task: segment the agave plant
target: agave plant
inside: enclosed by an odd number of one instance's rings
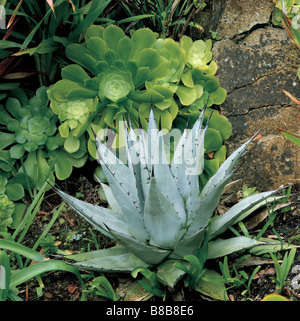
[[[140,130],[138,136],[130,126],[129,133],[125,127],[128,167],[113,154],[101,140],[97,139],[99,160],[109,184],[103,186],[110,208],[93,205],[77,199],[55,188],[56,192],[80,215],[102,233],[120,244],[114,247],[89,253],[73,255],[67,257],[76,261],[75,266],[86,269],[102,271],[130,272],[137,266],[156,269],[158,278],[164,283],[173,286],[185,272],[175,267],[175,262],[182,262],[185,255],[195,255],[203,243],[204,237],[209,238],[207,259],[213,259],[240,250],[257,246],[264,243],[248,237],[235,237],[228,239],[218,238],[227,228],[245,217],[259,207],[277,198],[276,190],[253,195],[238,203],[221,216],[213,216],[225,186],[234,173],[233,167],[252,141],[253,137],[230,155],[200,192],[199,175],[203,171],[204,157],[204,139],[208,126],[208,121],[204,129],[200,129],[204,118],[204,110],[190,132],[186,131],[178,142],[171,164],[167,162],[162,132],[157,129],[154,114],[151,110],[147,132]]]

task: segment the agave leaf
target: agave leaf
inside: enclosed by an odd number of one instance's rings
[[[208,243],[208,250],[207,259],[213,259],[231,254],[232,253],[246,249],[252,248],[255,246],[263,244],[264,243],[251,238],[241,236],[239,237],[235,237],[228,239],[217,239]]]
[[[230,155],[222,164],[215,175],[209,179],[209,180],[206,184],[203,189],[200,197],[202,197],[202,198],[206,195],[218,184],[230,173],[237,162],[250,144],[254,138],[258,133],[258,131],[256,134],[251,137],[248,141],[243,144]]]
[[[164,284],[171,287],[174,287],[178,281],[180,279],[185,275],[184,271],[176,267],[177,260],[167,260],[158,266],[157,270],[157,274],[156,274],[160,281]],[[188,267],[190,263],[186,261],[180,261],[183,265]]]
[[[161,131],[158,136],[156,147],[155,160],[153,167],[157,185],[162,194],[168,199],[172,200],[172,204],[176,212],[178,217],[182,223],[186,224],[187,220],[187,214],[186,214],[184,202],[179,191],[173,176],[171,172],[169,163],[167,161],[165,153],[163,137]]]
[[[226,300],[228,299],[226,291],[225,284],[217,281],[217,279],[222,279],[221,275],[216,272],[217,271],[211,270],[206,270],[202,278],[195,287],[195,290],[208,296],[218,300]]]
[[[111,188],[106,184],[99,181],[104,191],[105,196],[110,207],[113,211],[121,214],[122,215],[123,215],[122,211],[118,203],[115,198],[114,194],[112,192]]]
[[[239,218],[243,214],[248,211],[249,215],[254,209],[255,205],[259,204],[261,207],[267,203],[267,199],[271,196],[278,192],[278,190],[273,191],[265,192],[257,194],[252,195],[231,207],[227,212],[222,215],[215,216],[212,220],[209,239],[212,239],[219,235],[227,230],[229,226],[233,225]]]
[[[158,264],[164,260],[164,259],[172,252],[168,250],[164,250],[149,246],[145,243],[143,243],[133,238],[127,236],[123,234],[110,230],[110,231],[113,236],[119,243],[125,247],[136,256],[146,263],[153,265]]]
[[[257,209],[258,209],[261,207],[266,205],[267,204],[273,204],[273,203],[286,197],[286,196],[281,195],[283,196],[278,196],[270,197],[258,203],[251,208],[247,211],[246,211],[240,216],[235,220],[233,224],[235,224],[241,221],[245,218],[247,217]],[[276,210],[276,209],[277,208],[273,209]]]
[[[199,176],[203,172],[204,162],[204,140],[205,134],[209,124],[210,118],[208,120],[206,126],[202,131],[202,126],[204,118],[205,112],[205,108],[204,108],[195,123],[187,138],[187,140],[185,143],[185,157],[192,166],[191,168],[186,168],[188,175],[195,176]]]
[[[207,127],[202,131],[201,129],[205,112],[205,107],[188,135],[186,128],[180,139],[175,150],[171,165],[171,170],[180,192],[185,202],[190,196],[190,199],[187,205],[190,206],[190,212],[194,207],[194,203],[192,202],[198,198],[199,186],[198,175],[202,174],[204,163],[204,138]]]
[[[99,154],[100,162],[104,163],[105,165],[103,169],[105,171],[109,170],[109,172],[113,175],[113,179],[117,181],[125,192],[130,196],[132,200],[135,204],[138,210],[140,210],[139,206],[139,202],[135,185],[136,185],[135,179],[133,174],[131,170],[118,158],[116,156],[97,136],[95,136],[98,153]],[[108,178],[109,184],[110,182]]]
[[[101,160],[100,163],[109,183],[110,187],[115,195],[118,195],[117,201],[126,221],[133,236],[140,241],[145,242],[149,237],[144,225],[143,218],[141,214],[142,213],[132,198],[130,193],[128,194],[123,188],[119,181],[117,181],[114,175],[109,171],[104,163]]]
[[[217,185],[210,191],[210,193],[201,198],[203,191],[200,195],[200,199],[198,199],[198,207],[195,212],[194,216],[189,217],[190,220],[188,224],[190,225],[187,235],[191,235],[207,225],[208,221],[212,216],[214,211],[218,204],[222,194],[225,186],[231,178],[233,174],[231,174],[226,177]]]
[[[125,233],[129,236],[131,236],[128,225],[126,223],[123,216],[113,211],[106,208],[95,205],[82,201],[63,192],[55,188],[54,189],[64,200],[67,204],[71,206],[74,210],[91,224],[102,233],[107,236],[112,237],[106,226],[108,226],[113,229],[120,232]]]
[[[206,229],[202,227],[202,229],[198,231],[192,235],[184,238],[176,245],[174,251],[169,257],[170,258],[174,259],[178,259],[182,258],[187,255],[195,255],[197,251],[201,246],[203,241]]]
[[[118,245],[111,248],[85,253],[70,255],[65,258],[77,261],[71,265],[88,270],[93,270],[105,272],[130,272],[138,266],[149,267],[149,264],[146,263],[138,258],[124,247],[120,245]]]
[[[140,166],[141,184],[143,191],[143,195],[147,195],[149,188],[150,181],[152,174],[152,165],[147,162],[148,154],[146,147],[145,149],[146,142],[146,138],[144,134],[143,130],[140,129],[139,142],[139,148]]]
[[[128,134],[127,128],[128,127],[124,126],[125,138],[125,144],[128,162],[128,166],[130,170],[133,174],[135,178],[137,193],[139,200],[140,207],[143,211],[144,207],[144,196],[142,184],[141,173],[141,169],[140,165],[139,160],[138,138],[133,129],[130,122],[130,131]]]
[[[185,167],[184,158],[184,149],[187,133],[187,129],[185,129],[179,141],[175,150],[171,164],[171,170],[181,195],[182,195],[182,198],[186,201],[188,197],[190,190],[189,180],[188,179]]]
[[[177,213],[172,204],[170,200],[163,195],[159,189],[157,181],[155,177],[152,177],[150,185],[149,192],[145,201],[144,214],[144,218],[145,226],[150,236],[150,243],[153,245],[164,248],[171,248],[180,240],[183,235],[185,231],[182,223],[179,219]]]
[[[201,117],[201,122],[199,118],[193,127],[196,131],[195,135],[196,137],[192,144],[193,154],[191,155],[192,163],[194,167],[190,173],[189,173],[188,177],[190,184],[190,190],[189,197],[186,203],[186,206],[188,210],[188,215],[189,219],[195,217],[197,210],[199,206],[199,196],[200,192],[199,179],[199,175],[203,172],[204,164],[204,139],[206,131],[207,131],[210,118],[208,120],[204,130],[201,130],[201,127],[205,113],[205,109],[203,109]]]
[[[158,130],[154,115],[153,109],[150,110],[147,131],[147,154],[144,156],[147,156],[147,163],[149,166],[153,164],[154,157],[155,153],[155,149],[157,142],[158,134]]]

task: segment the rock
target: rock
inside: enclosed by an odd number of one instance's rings
[[[255,26],[268,23],[272,14],[273,6],[273,0],[263,0],[265,1],[258,0],[227,0],[225,4],[221,18],[218,26],[216,30],[219,37],[224,38],[232,38],[249,30]]]
[[[300,116],[299,109],[281,90],[284,89],[300,99],[300,85],[299,81],[295,85],[297,68],[300,64],[300,51],[292,42],[284,29],[272,27],[270,21],[273,6],[272,1],[244,1],[226,0],[216,29],[223,40],[215,42],[213,49],[213,58],[218,64],[217,76],[221,84],[228,92],[227,98],[221,107],[221,111],[231,122],[233,126],[233,135],[227,142],[229,154],[259,130],[262,138],[252,144],[252,148],[244,157],[245,164],[233,179],[241,178],[248,187],[256,187],[260,191],[278,188],[282,184],[296,183],[300,176],[299,168],[300,148],[287,140],[274,128],[279,127],[288,129],[294,132],[299,132],[299,122],[296,116]]]

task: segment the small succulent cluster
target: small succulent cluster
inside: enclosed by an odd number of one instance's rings
[[[62,79],[49,88],[48,93],[53,111],[58,117],[61,123],[59,130],[62,137],[66,138],[65,145],[66,150],[73,153],[77,151],[83,140],[88,140],[87,144],[90,155],[96,159],[96,150],[95,139],[90,126],[96,134],[100,129],[109,128],[119,133],[119,122],[126,120],[131,122],[133,128],[147,128],[147,120],[152,105],[157,124],[162,128],[170,129],[174,126],[183,130],[188,120],[191,127],[205,105],[209,106],[221,104],[225,100],[226,92],[220,85],[217,79],[214,75],[217,69],[216,63],[212,59],[212,44],[211,40],[204,41],[200,40],[194,42],[187,36],[183,36],[179,43],[170,38],[164,39],[149,29],[145,28],[132,31],[130,37],[125,35],[121,28],[111,25],[105,28],[97,25],[92,25],[86,31],[83,43],[70,44],[66,49],[66,56],[74,62],[61,70]],[[228,120],[215,111],[207,136],[206,146],[210,156],[205,163],[204,182],[212,175],[225,158],[226,150],[222,143],[231,135],[232,128]],[[120,142],[121,138],[117,133],[115,147],[124,146]],[[87,135],[86,139],[82,138]]]
[[[0,194],[0,232],[6,232],[8,227],[12,224],[13,221],[12,214],[14,211],[14,206],[13,202],[9,200],[9,199],[6,195]]]
[[[80,130],[81,132],[83,127],[85,132],[87,123],[90,114],[95,112],[97,104],[97,99],[88,99],[84,100],[67,101],[58,105],[54,100],[51,106],[54,113],[58,115],[59,119],[62,123],[59,127],[59,132],[61,137],[65,139],[64,143],[64,147],[67,152],[71,153],[75,153],[80,149],[81,141],[77,136],[80,135]]]
[[[8,132],[5,136],[6,138],[6,144],[1,147],[5,147],[10,146],[10,156],[14,159],[21,159],[24,155],[25,151],[29,153],[37,150],[41,146],[46,146],[51,150],[55,149],[57,145],[57,142],[54,136],[57,129],[56,125],[57,119],[51,110],[47,107],[48,100],[45,88],[42,87],[37,90],[36,95],[32,97],[28,100],[26,95],[22,92],[19,91],[18,98],[13,97],[9,97],[6,102],[5,109],[2,105],[0,108],[1,114],[1,124],[5,125]]]

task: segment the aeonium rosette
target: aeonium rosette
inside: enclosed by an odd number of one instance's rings
[[[12,224],[13,221],[12,214],[14,211],[14,203],[11,201],[9,199],[6,195],[2,194],[1,196],[0,194],[0,232],[6,232],[8,227]]]
[[[5,106],[0,105],[1,116],[0,123],[2,126],[0,132],[0,161],[4,161],[4,155],[9,156],[9,160],[13,167],[6,168],[2,166],[0,168],[0,174],[10,181],[7,186],[20,184],[26,189],[40,189],[48,177],[54,182],[54,172],[58,179],[65,179],[70,176],[73,166],[79,167],[83,166],[87,158],[83,142],[81,149],[77,153],[69,154],[63,147],[65,140],[58,131],[57,124],[58,118],[48,105],[49,101],[46,87],[39,87],[35,94],[28,92],[25,93],[22,89],[15,90],[7,100]],[[14,172],[13,178],[9,173]]]
[[[97,98],[93,99],[82,99],[66,101],[59,102],[52,98],[50,105],[54,113],[58,116],[61,123],[59,130],[61,137],[65,138],[64,144],[64,148],[70,153],[75,153],[80,149],[81,141],[81,136],[85,133],[86,128],[89,124],[89,117],[96,111],[96,107],[98,102]],[[51,90],[48,90],[49,97],[51,97]]]
[[[134,86],[132,78],[130,73],[126,71],[121,71],[116,68],[111,68],[109,71],[102,74],[100,74],[99,95],[100,99],[103,100],[106,98],[110,100],[115,103],[121,102],[126,99],[129,93],[134,90]]]

